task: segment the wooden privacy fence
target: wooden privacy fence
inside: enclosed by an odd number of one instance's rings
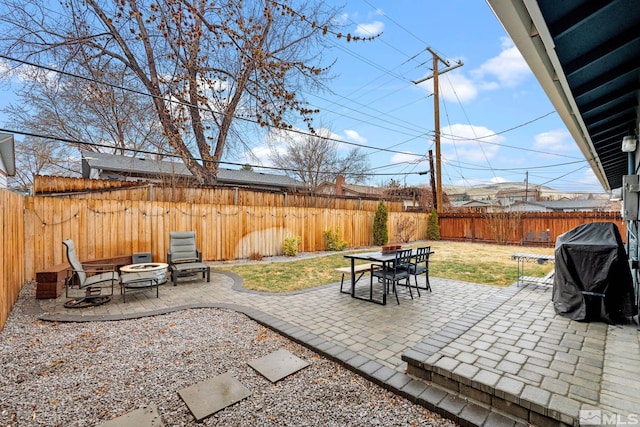
[[[294,236],[302,237],[302,252],[325,250],[324,230],[336,230],[351,248],[372,246],[372,229],[375,210],[314,207],[239,205],[235,203],[205,203],[132,200],[104,200],[67,197],[25,197],[0,189],[0,200],[3,215],[0,225],[3,254],[0,258],[0,329],[3,325],[26,279],[35,279],[35,272],[66,262],[62,241],[69,238],[75,241],[81,260],[108,258],[140,252],[150,252],[154,260],[165,261],[170,231],[193,230],[197,233],[197,243],[207,261],[247,258],[255,254],[269,256],[281,254],[284,238]],[[619,213],[578,212],[574,213],[525,213],[517,215],[517,221],[494,214],[443,213],[439,216],[440,236],[444,240],[496,243],[496,233],[503,234],[504,244],[553,245],[558,235],[584,223],[609,221],[617,224],[624,238],[626,229]],[[429,214],[390,211],[388,222],[389,242],[400,243],[426,239]]]
[[[36,176],[34,180],[34,195],[51,195],[100,200],[178,202],[246,206],[258,206],[318,208],[375,211],[379,202],[379,198],[327,195],[329,194],[314,194],[253,189],[239,187],[219,186],[196,187],[183,185],[163,185],[159,183],[148,183],[128,181],[87,179],[68,177],[46,176]],[[404,210],[404,203],[387,197],[385,201],[389,212],[400,212]]]
[[[352,247],[372,246],[372,231],[374,212],[365,211],[310,208],[246,206],[136,201],[100,200],[42,197],[28,197],[25,202],[25,259],[29,260],[25,268],[26,277],[33,278],[37,271],[66,261],[62,241],[71,238],[76,245],[81,260],[108,258],[139,252],[150,252],[154,260],[165,261],[170,231],[192,230],[196,232],[197,242],[206,261],[248,258],[252,255],[270,256],[282,254],[282,243],[286,237],[302,236],[302,251],[321,251],[325,249],[324,230],[338,230],[341,237]],[[389,237],[394,241],[399,218],[405,218],[415,225],[410,238],[416,240],[425,238],[428,213],[389,213]]]
[[[0,230],[2,253],[0,257],[0,329],[1,331],[24,283],[24,228],[23,213],[24,209],[23,196],[5,190],[0,188],[0,205],[2,212],[2,221],[0,221]]]
[[[502,213],[490,214],[468,213],[443,213],[439,215],[440,234],[442,240],[465,241],[484,243],[495,243],[500,236],[505,240],[498,243],[537,246],[553,246],[558,236],[582,224],[597,222],[612,222],[617,225],[624,240],[626,241],[626,226],[619,212],[543,212],[541,213],[514,213],[507,215]]]

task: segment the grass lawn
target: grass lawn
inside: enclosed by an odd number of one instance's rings
[[[517,278],[517,263],[511,259],[511,255],[518,252],[544,254],[553,254],[554,248],[508,246],[455,242],[433,241],[432,242],[408,244],[402,247],[413,247],[429,245],[434,253],[430,258],[430,276],[492,285],[507,286],[515,282]],[[333,271],[334,268],[349,266],[349,261],[343,257],[346,251],[332,254],[319,253],[317,257],[297,259],[293,256],[291,261],[275,262],[263,262],[235,265],[223,265],[215,268],[232,271],[244,279],[243,286],[249,289],[268,292],[285,292],[299,290],[341,281],[341,274]],[[552,263],[541,265],[533,263],[525,265],[526,275],[542,277],[554,268]],[[375,249],[365,249],[364,253]]]

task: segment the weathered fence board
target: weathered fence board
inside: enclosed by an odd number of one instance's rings
[[[24,282],[24,264],[25,260],[24,235],[24,197],[0,188],[0,208],[2,212],[2,221],[0,221],[0,236],[2,240],[2,256],[0,256],[0,330],[2,329],[17,298]]]
[[[553,246],[558,236],[582,224],[596,222],[612,222],[617,225],[626,242],[626,227],[619,212],[545,212],[541,213],[522,213],[511,217],[505,221],[515,222],[515,228],[507,237],[506,244]],[[491,226],[500,221],[501,214],[455,213],[443,213],[439,215],[440,234],[442,239],[447,240],[492,243],[496,243],[496,235]]]
[[[36,176],[34,180],[34,195],[54,195],[58,197],[67,197],[84,199],[130,201],[182,202],[192,204],[234,205],[241,206],[321,208],[334,209],[376,211],[379,199],[350,197],[337,197],[330,195],[299,193],[288,193],[227,186],[195,188],[191,187],[124,181],[87,179],[66,177]],[[388,211],[404,211],[402,200],[386,200]]]
[[[268,200],[240,191],[232,203],[194,203],[193,200],[210,200],[198,196],[196,191],[186,190],[191,201],[169,202],[165,201],[102,199],[67,197],[25,197],[5,191],[0,191],[3,216],[1,226],[3,254],[16,254],[0,257],[0,326],[4,323],[25,279],[34,279],[36,272],[67,261],[62,241],[69,238],[76,243],[81,260],[115,257],[140,252],[151,252],[154,260],[165,261],[170,231],[195,230],[199,246],[207,261],[278,255],[282,253],[282,243],[286,237],[298,236],[302,238],[302,251],[320,251],[325,249],[324,230],[335,229],[351,248],[372,246],[372,229],[376,202],[369,211],[350,199],[356,209],[336,209],[329,199],[323,208],[303,205],[283,206],[282,200],[271,203],[283,195],[273,196],[265,206],[236,204],[246,196],[253,202]],[[581,224],[592,222],[609,221],[616,223],[625,237],[626,229],[619,213],[578,212],[574,213],[526,213],[518,216],[516,227],[491,223],[491,216],[465,213],[442,213],[439,217],[441,239],[496,243],[496,230],[502,229],[508,244],[553,245],[557,236]],[[389,241],[398,243],[426,239],[429,214],[390,211],[388,222]]]
[[[206,261],[247,258],[253,255],[270,256],[281,254],[281,245],[286,237],[298,236],[302,238],[302,251],[320,251],[325,249],[324,231],[330,229],[337,230],[342,238],[352,247],[371,246],[373,213],[354,210],[264,206],[246,206],[88,199],[40,197],[28,197],[26,203],[25,226],[28,231],[25,236],[25,252],[31,254],[25,269],[26,276],[33,279],[36,271],[66,261],[62,241],[71,238],[76,244],[80,260],[107,258],[135,252],[151,252],[154,260],[165,260],[170,231],[194,230]],[[416,226],[412,240],[423,239],[426,234],[427,213],[390,213],[390,239],[394,241],[395,218],[410,217]]]

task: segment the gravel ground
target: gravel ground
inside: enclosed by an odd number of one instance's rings
[[[455,426],[455,424],[362,378],[348,370],[285,338],[238,313],[216,309],[188,310],[160,316],[112,322],[52,323],[39,321],[33,309],[35,298],[35,284],[26,284],[0,336],[0,426],[93,426],[149,404],[155,404],[165,426]],[[250,397],[217,413],[198,424],[176,391],[229,371],[253,393]],[[248,366],[247,362],[284,347],[311,365],[274,385]]]

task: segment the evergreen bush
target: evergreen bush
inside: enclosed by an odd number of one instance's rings
[[[373,244],[379,246],[386,245],[388,242],[388,227],[387,229],[388,212],[387,208],[383,201],[380,201],[376,210],[374,218],[373,227]]]
[[[428,218],[427,231],[427,240],[440,240],[440,233],[438,215],[435,209],[432,209],[431,213]]]

